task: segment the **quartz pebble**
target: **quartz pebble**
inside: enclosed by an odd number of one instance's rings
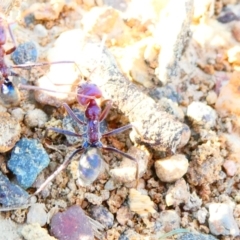
[[[43,127],[46,122],[47,122],[48,118],[47,114],[40,109],[32,109],[34,110],[29,110],[26,114],[24,121],[27,126],[31,128],[35,127],[39,127],[39,128]]]
[[[34,204],[30,207],[28,212],[27,215],[27,223],[31,224],[32,223],[37,223],[41,226],[44,226],[46,224],[47,220],[47,214],[45,208],[45,204],[39,203],[35,203],[37,204]]]
[[[178,154],[167,158],[158,160],[155,163],[155,165],[156,173],[159,179],[164,182],[173,182],[179,179],[187,172],[189,163],[187,159],[184,155]]]
[[[75,205],[71,207],[64,212],[55,214],[52,218],[50,223],[51,229],[52,234],[59,240],[63,240],[67,239],[76,240],[82,239],[87,240],[92,240],[94,239],[94,235],[92,230],[91,225],[87,217],[84,212],[80,207]]]
[[[22,108],[16,108],[11,111],[11,115],[20,122],[23,121],[24,117],[24,110],[23,112]]]
[[[235,162],[231,160],[226,160],[223,164],[223,166],[228,176],[232,177],[233,176],[234,176],[237,170],[237,167]]]
[[[7,164],[9,169],[15,174],[18,182],[22,187],[27,188],[31,186],[34,182],[37,176],[42,170],[48,166],[50,160],[49,159],[48,155],[43,147],[41,143],[34,139],[30,139],[22,138],[16,145],[11,154],[11,157]]]
[[[166,195],[166,202],[167,206],[173,206],[171,205],[177,206],[181,204],[182,203],[186,203],[190,197],[189,187],[187,185],[184,179],[180,178],[182,179],[177,180],[173,187],[170,187]]]
[[[240,234],[238,225],[233,216],[233,210],[229,204],[223,203],[211,203],[209,206],[209,212],[210,216],[208,221],[209,223],[210,232],[215,235],[218,235],[216,236],[222,235],[227,236],[225,235],[237,236]]]
[[[26,203],[26,200],[29,196],[27,192],[18,186],[10,182],[8,178],[5,175],[4,176],[0,170],[0,203],[4,206],[20,205]]]
[[[114,217],[112,213],[106,208],[100,205],[101,206],[93,206],[90,210],[90,216],[94,219],[99,222],[107,229],[112,227],[114,222]]]
[[[1,216],[0,217],[0,230],[1,234],[0,239],[3,240],[16,240],[20,239],[19,229],[20,229],[19,225],[12,221],[11,219],[7,218],[6,219]]]
[[[33,224],[28,224],[23,226],[20,232],[21,234],[24,238],[24,240],[57,240],[57,239],[49,235],[46,229],[41,227],[38,223],[31,223]]]
[[[199,124],[206,124],[210,126],[210,127],[214,127],[216,123],[217,116],[216,111],[209,106],[204,103],[200,102],[195,102],[194,100],[188,107],[187,112],[187,116],[195,122]]]
[[[17,120],[12,117],[7,113],[0,113],[0,123],[1,121],[0,128],[0,137],[1,135],[0,142],[0,152],[2,153],[8,151],[13,148],[16,143],[19,139],[21,131],[21,129],[20,125]]]
[[[40,38],[42,38],[47,37],[48,33],[47,29],[41,24],[37,24],[36,26],[35,24],[34,30],[34,34]]]
[[[14,63],[18,65],[28,63],[26,62],[30,62],[33,63],[37,61],[38,55],[38,51],[35,43],[33,42],[24,42],[26,43],[19,44],[15,51],[12,53],[11,57]]]

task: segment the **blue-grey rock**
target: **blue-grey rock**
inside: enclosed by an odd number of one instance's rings
[[[27,188],[31,186],[34,182],[37,176],[42,170],[48,166],[50,160],[49,159],[48,155],[43,147],[41,143],[34,139],[29,139],[23,138],[16,144],[11,154],[11,157],[7,164],[9,169],[15,174],[18,182],[23,188]]]
[[[28,63],[26,62],[32,62],[30,63],[36,62],[38,57],[38,53],[36,45],[32,42],[24,42],[26,43],[19,44],[17,48],[11,55],[11,57],[13,61],[16,65]]]
[[[111,228],[113,225],[114,217],[112,213],[106,208],[100,205],[101,206],[93,206],[90,210],[90,216],[94,219],[99,222],[107,229]]]
[[[197,234],[191,233],[187,233],[185,234],[184,234],[178,237],[177,240],[217,240],[214,236],[205,234]]]
[[[8,206],[25,204],[27,199],[29,196],[27,192],[20,187],[10,182],[8,178],[5,175],[4,176],[0,170],[0,203],[4,206]]]

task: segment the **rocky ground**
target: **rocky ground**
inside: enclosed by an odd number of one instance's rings
[[[17,22],[12,29],[19,49],[5,58],[6,64],[20,76],[11,78],[17,89],[1,95],[0,118],[0,201],[2,205],[0,219],[1,239],[122,239],[238,239],[240,235],[239,149],[240,145],[239,95],[240,79],[240,3],[236,0],[175,1],[141,0],[96,1],[77,0],[28,1],[21,2],[1,2],[2,13],[9,22]],[[85,129],[69,117],[61,104],[67,102],[81,120],[85,109],[76,102],[76,87],[87,80],[98,85],[104,96],[98,103],[104,108],[108,105],[105,100],[112,99],[113,106],[107,118],[101,125],[101,133],[132,123],[133,130],[101,139],[105,145],[112,146],[135,157],[138,163],[108,151],[102,151],[103,165],[96,181],[88,186],[78,174],[79,155],[75,157],[68,166],[36,196],[31,196],[44,181],[82,142],[82,138],[66,136],[46,129],[50,127],[60,128],[80,133]],[[14,43],[9,35],[3,49],[9,49]],[[38,66],[42,62],[59,62],[56,64]],[[27,61],[27,67],[16,68]],[[39,86],[33,92],[30,86]],[[39,88],[50,89],[53,93]]]

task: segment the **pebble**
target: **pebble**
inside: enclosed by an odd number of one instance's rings
[[[229,113],[238,115],[239,117],[240,113],[240,95],[238,90],[240,85],[240,73],[236,71],[235,71],[230,78],[229,82],[221,88],[221,90],[215,105],[215,109],[222,115],[220,116],[228,116]]]
[[[36,24],[38,25],[35,25],[34,29],[34,33],[37,37],[42,38],[46,37],[48,36],[48,32],[46,28],[41,24]]]
[[[101,206],[94,206],[90,208],[90,212],[89,212],[91,217],[95,220],[99,222],[107,229],[111,228],[113,225],[114,221],[114,217],[112,213],[106,208],[100,205]]]
[[[123,226],[127,224],[128,221],[132,219],[134,215],[129,208],[130,207],[124,206],[120,207],[117,211],[116,220],[117,218],[118,223],[119,223]]]
[[[234,22],[234,23],[232,27],[232,34],[235,39],[236,39],[236,41],[240,42],[240,22],[238,21]]]
[[[207,209],[203,207],[204,208],[199,209],[194,215],[195,215],[200,224],[204,224],[208,215],[208,213]]]
[[[89,240],[94,240],[94,236],[92,228],[90,223],[87,217],[84,212],[79,206],[76,205],[71,207],[64,212],[55,214],[52,218],[51,221],[50,225],[51,229],[51,233],[59,240],[63,240],[67,239],[76,240],[82,239]]]
[[[46,229],[41,227],[38,223],[34,223],[30,224],[27,224],[23,226],[20,233],[24,238],[24,240],[57,240],[57,239],[49,235]]]
[[[39,203],[35,203],[37,204],[34,204],[30,207],[28,212],[27,215],[27,223],[31,224],[34,223],[38,223],[40,226],[44,226],[47,222],[48,215],[47,214],[45,208],[45,204]]]
[[[0,123],[1,121],[0,128],[0,152],[2,153],[8,151],[13,148],[17,141],[19,140],[21,131],[21,127],[17,120],[11,116],[7,113],[0,113]]]
[[[20,122],[23,121],[24,117],[24,113],[25,114],[23,110],[21,109],[23,108],[16,108],[12,110],[11,113],[12,117],[13,117]]]
[[[189,164],[187,159],[184,155],[178,154],[167,158],[158,160],[155,163],[155,167],[156,173],[159,179],[163,182],[173,182],[179,179],[187,172]]]
[[[45,123],[48,121],[48,117],[46,113],[40,109],[33,109],[28,111],[25,116],[24,121],[27,126],[31,128],[37,127],[41,128],[44,127]]]
[[[204,103],[194,101],[188,106],[187,111],[187,116],[195,122],[202,125],[210,125],[208,126],[213,127],[216,125],[217,115],[216,111],[209,106]]]
[[[160,222],[161,226],[161,231],[163,231],[168,232],[172,230],[180,227],[180,224],[181,220],[178,214],[175,210],[165,210],[161,212],[160,215],[158,223]]]
[[[147,170],[147,166],[150,155],[148,151],[144,148],[140,148],[132,146],[128,151],[128,154],[132,156],[136,159],[138,164],[134,161],[124,157],[120,164],[120,166],[111,170],[110,170],[109,174],[110,174],[114,181],[122,183],[128,183],[136,180],[136,170],[138,165],[138,178],[141,178]]]
[[[135,189],[130,189],[129,194],[129,198],[128,202],[129,204],[130,210],[138,214],[142,217],[145,217],[149,215],[149,213],[154,213],[156,212],[154,203],[150,198],[149,196],[143,194]]]
[[[217,240],[214,236],[210,235],[202,234],[187,233],[185,234],[184,234],[178,237],[177,240]]]
[[[5,218],[1,216],[0,217],[0,230],[1,234],[0,239],[3,240],[20,240],[19,225],[14,222],[9,218]]]
[[[0,173],[0,203],[4,206],[20,205],[25,203],[27,198],[29,197],[28,193],[24,190],[18,186],[14,184],[12,184],[6,176],[2,174],[1,170]]]
[[[239,20],[239,18],[232,12],[229,11],[225,13],[216,19],[218,20],[218,21],[222,23],[227,23],[231,22],[235,20]]]
[[[50,160],[49,159],[48,155],[43,147],[41,143],[34,139],[30,139],[22,138],[16,145],[11,154],[11,157],[7,164],[9,169],[15,174],[18,182],[22,187],[27,188],[31,186],[34,182],[37,176],[42,170],[48,166]]]
[[[38,51],[35,43],[33,42],[24,42],[26,43],[19,44],[16,49],[11,55],[11,57],[13,61],[16,65],[24,64],[28,62],[29,62],[33,63],[37,61],[38,55]]]
[[[229,204],[223,203],[211,203],[209,206],[209,212],[210,216],[208,221],[209,223],[210,232],[213,234],[218,236],[221,235],[228,236],[226,235],[237,236],[240,234],[238,225],[233,216],[233,210]]]
[[[231,160],[225,160],[224,164],[223,162],[223,167],[225,170],[228,176],[230,176],[230,177],[234,176],[237,170],[237,167],[235,162]]]
[[[178,180],[177,180],[174,186],[170,186],[167,192],[165,200],[168,207],[169,206],[173,206],[171,205],[177,206],[183,203],[186,203],[190,197],[189,187],[188,186],[183,178],[182,178]]]

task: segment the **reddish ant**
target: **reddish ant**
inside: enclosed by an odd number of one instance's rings
[[[51,128],[47,129],[63,134],[76,137],[84,137],[84,143],[79,147],[53,172],[38,189],[34,194],[35,195],[41,192],[49,182],[53,180],[63,169],[65,169],[72,159],[77,153],[83,153],[80,158],[79,163],[78,171],[79,177],[79,183],[82,185],[89,185],[95,181],[99,174],[101,168],[101,164],[103,160],[99,151],[99,147],[105,150],[112,151],[120,154],[136,162],[137,166],[136,175],[136,181],[138,177],[138,164],[136,159],[128,154],[121,151],[113,147],[108,146],[104,146],[100,139],[114,134],[120,133],[128,129],[133,128],[131,124],[116,129],[104,134],[101,134],[100,129],[100,124],[107,116],[112,105],[110,100],[106,107],[102,112],[101,109],[98,105],[95,99],[97,98],[101,98],[102,96],[101,90],[94,84],[86,83],[79,86],[77,90],[77,100],[79,104],[86,107],[85,114],[86,122],[80,120],[77,116],[65,102],[63,105],[70,117],[71,117],[78,123],[86,126],[86,133],[80,134],[62,129],[56,128]]]

